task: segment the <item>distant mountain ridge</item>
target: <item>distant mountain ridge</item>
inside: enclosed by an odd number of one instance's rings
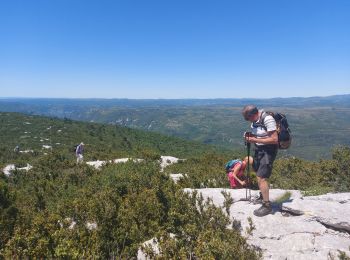
[[[242,132],[249,130],[249,124],[243,120],[240,111],[245,104],[255,104],[260,108],[273,111],[278,111],[286,114],[291,125],[293,136],[293,144],[290,150],[281,152],[280,155],[290,155],[312,160],[329,157],[331,148],[337,145],[350,145],[348,135],[350,131],[350,95],[338,95],[328,97],[253,99],[178,99],[170,100],[164,99],[144,100],[122,99],[48,99],[4,98],[0,99],[0,111],[8,111],[93,122],[105,123],[124,126],[171,135],[208,144],[218,145],[230,149],[244,149],[242,138]]]
[[[77,106],[112,106],[135,107],[146,107],[169,106],[210,106],[214,105],[233,106],[240,106],[253,103],[262,105],[273,106],[271,105],[279,106],[283,105],[288,106],[335,106],[340,107],[338,106],[350,107],[350,94],[345,94],[343,95],[337,95],[322,97],[318,96],[310,97],[294,97],[282,98],[280,97],[259,99],[261,98],[227,98],[205,99],[138,99],[114,98],[110,99],[94,98],[78,99],[80,98],[23,98],[19,97],[7,98],[6,97],[0,98],[0,107],[2,112],[7,107],[15,104],[25,106],[25,105],[36,106],[70,105]],[[12,111],[16,113],[21,111]]]

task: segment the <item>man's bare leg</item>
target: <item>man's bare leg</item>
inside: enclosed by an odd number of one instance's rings
[[[269,184],[267,180],[267,179],[259,177],[258,175],[257,177],[258,181],[258,185],[261,193],[262,193],[263,200],[264,202],[268,202],[269,200]]]

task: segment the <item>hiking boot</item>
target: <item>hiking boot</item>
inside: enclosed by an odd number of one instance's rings
[[[272,209],[271,204],[270,202],[263,202],[261,207],[257,209],[253,212],[255,216],[262,217],[267,215],[271,213],[272,213]]]
[[[261,204],[263,203],[263,199],[262,194],[260,191],[258,196],[257,194],[254,198],[252,198],[251,202],[252,200],[252,204],[256,205],[257,204]]]

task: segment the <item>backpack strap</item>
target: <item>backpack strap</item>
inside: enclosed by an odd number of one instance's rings
[[[266,116],[269,115],[268,113],[264,111],[262,114],[261,112],[261,114],[258,121],[253,123],[253,126],[256,127],[261,127],[265,129],[266,131],[267,129],[264,123]]]

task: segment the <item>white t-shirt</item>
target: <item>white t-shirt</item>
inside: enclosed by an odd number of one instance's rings
[[[274,118],[270,115],[266,115],[263,123],[265,125],[266,129],[265,128],[261,126],[257,126],[256,123],[258,123],[260,119],[260,116],[257,122],[251,123],[252,133],[257,136],[257,138],[266,138],[264,137],[268,136],[268,132],[272,131],[276,131],[276,122]],[[264,110],[259,110],[260,114],[260,115],[264,116],[263,114],[265,113]],[[261,143],[260,143],[256,143],[256,145],[265,145]]]

